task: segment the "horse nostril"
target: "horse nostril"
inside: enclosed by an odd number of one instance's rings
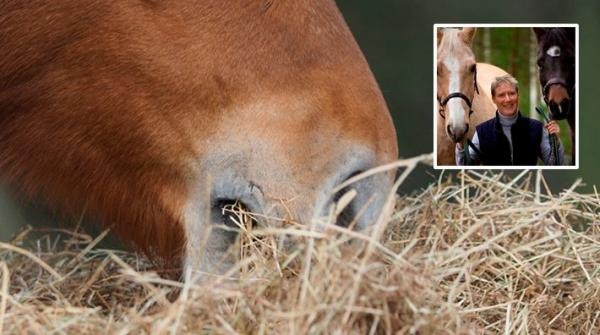
[[[336,220],[336,225],[344,227],[352,227],[357,218],[357,214],[356,193],[349,193],[358,188],[360,181],[357,181],[343,188],[334,194],[332,200],[336,205],[336,207],[341,209],[337,215]],[[344,182],[345,182],[362,173],[364,171],[358,171],[351,174]],[[340,207],[345,206],[342,208]]]
[[[229,228],[240,228],[249,224],[253,226],[255,222],[249,213],[247,206],[241,201],[233,199],[217,199],[214,203],[211,210],[211,222],[214,224],[223,225]]]
[[[452,138],[454,138],[454,135],[452,131],[452,128],[449,124],[447,127],[447,131],[448,135]]]

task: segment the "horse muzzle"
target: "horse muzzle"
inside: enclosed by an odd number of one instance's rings
[[[571,112],[571,106],[572,98],[569,93],[567,84],[563,80],[559,79],[550,79],[544,86],[544,98],[549,107],[552,114],[552,118],[557,120],[561,120],[566,118]]]
[[[468,134],[469,128],[469,124],[465,123],[463,127],[454,127],[451,125],[447,125],[446,130],[446,132],[449,137],[452,141],[456,143],[461,142],[465,139],[467,134]]]
[[[559,120],[561,120],[566,119],[571,112],[571,100],[569,99],[565,99],[558,103],[557,103],[553,101],[548,101],[548,105],[551,113],[552,115],[552,119]]]

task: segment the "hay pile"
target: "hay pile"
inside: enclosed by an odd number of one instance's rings
[[[200,283],[191,280],[191,274],[182,282],[165,280],[155,274],[147,261],[133,253],[96,248],[98,240],[79,232],[61,231],[38,232],[26,231],[9,243],[0,244],[0,333],[113,333],[324,334],[384,334],[388,333],[453,334],[485,333],[600,334],[600,200],[597,194],[585,195],[576,193],[576,185],[554,196],[548,192],[540,173],[525,172],[513,178],[487,172],[466,172],[453,179],[441,180],[416,196],[397,198],[395,209],[372,238],[336,227],[314,230],[309,227],[292,226],[285,229],[245,230],[237,250],[244,256],[240,264],[233,272],[240,280],[215,279]],[[283,230],[298,248],[288,251],[276,246]],[[418,159],[408,163],[407,174]]]

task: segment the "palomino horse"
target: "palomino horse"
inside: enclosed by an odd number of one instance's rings
[[[537,28],[533,28],[538,42],[537,64],[538,64],[540,82],[544,99],[550,110],[553,119],[559,120],[566,119],[569,125],[571,138],[572,147],[571,164],[575,164],[575,114],[576,110],[575,93],[575,28]]]
[[[3,182],[17,188],[25,198],[44,198],[50,207],[72,215],[84,211],[100,219],[114,232],[153,257],[163,268],[191,268],[212,272],[222,272],[221,259],[233,238],[221,208],[236,202],[256,213],[304,223],[328,213],[330,205],[342,195],[332,193],[336,185],[365,170],[397,159],[396,132],[383,98],[365,60],[335,4],[330,0],[306,1],[110,1],[78,0],[25,2],[9,0],[0,4],[0,168]],[[374,222],[385,201],[384,192],[392,187],[392,172],[364,179],[353,186],[358,194],[346,209],[343,217],[353,217],[353,227],[364,228]]]
[[[496,109],[491,97],[491,84],[495,77],[506,75],[505,71],[495,66],[484,63],[476,63],[475,57],[471,49],[471,44],[477,28],[466,28],[460,29],[446,28],[437,30],[437,57],[436,55],[438,113],[437,117],[437,164],[442,166],[455,165],[455,147],[457,142],[464,142],[472,137],[478,124],[493,117]]]

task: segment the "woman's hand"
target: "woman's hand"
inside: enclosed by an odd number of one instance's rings
[[[558,136],[560,132],[560,128],[558,124],[555,120],[550,120],[545,126],[549,134],[555,134]]]

